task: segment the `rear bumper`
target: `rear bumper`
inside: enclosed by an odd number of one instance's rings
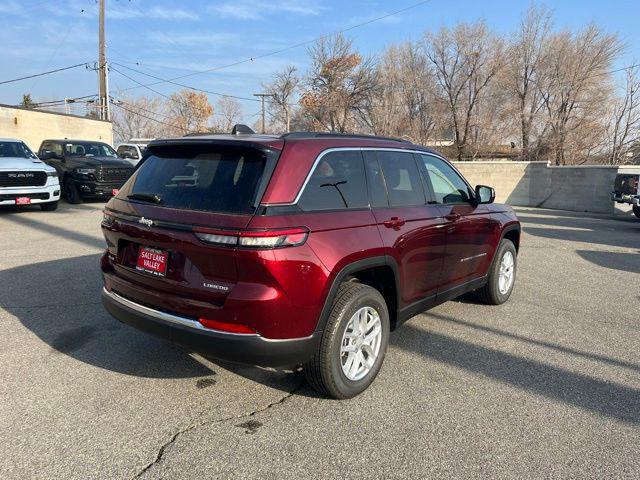
[[[140,330],[169,340],[187,347],[195,351],[223,360],[252,365],[279,367],[294,366],[305,362],[312,356],[320,339],[320,335],[316,333],[310,337],[281,340],[267,339],[259,335],[234,334],[207,329],[195,320],[163,312],[135,303],[103,288],[102,295],[102,302],[108,312],[117,319]]]
[[[622,194],[616,192],[612,192],[611,198],[614,202],[619,203],[623,203],[630,204],[636,206],[640,206],[640,195],[636,195]]]

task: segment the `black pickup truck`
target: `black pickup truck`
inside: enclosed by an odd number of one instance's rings
[[[616,176],[614,190],[612,193],[612,201],[619,203],[626,203],[632,205],[633,213],[640,219],[640,174],[626,173],[621,173]]]
[[[112,147],[105,143],[93,141],[71,140],[46,140],[42,142],[39,151],[39,158],[56,169],[62,186],[63,196],[69,203],[76,204],[81,202],[83,198],[110,198],[116,194],[133,172],[134,168],[129,162],[120,158]]]

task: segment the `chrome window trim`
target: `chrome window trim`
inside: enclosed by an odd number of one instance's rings
[[[332,147],[321,152],[316,158],[312,166],[295,198],[292,202],[284,203],[265,203],[261,205],[266,207],[273,206],[289,206],[296,205],[299,201],[309,181],[321,159],[327,154],[339,151],[381,151],[431,155],[444,161],[451,166],[455,170],[457,174],[461,176],[467,185],[469,185],[465,178],[460,173],[448,160],[440,155],[430,152],[414,149],[407,149],[387,147]]]

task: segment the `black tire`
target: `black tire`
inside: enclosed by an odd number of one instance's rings
[[[57,210],[58,206],[58,201],[53,201],[55,202],[51,202],[40,204],[40,208],[44,211],[53,211]]]
[[[337,399],[352,398],[364,391],[373,381],[381,368],[388,345],[390,326],[388,310],[385,301],[380,292],[369,286],[352,282],[341,283],[334,300],[330,314],[317,350],[314,355],[303,367],[306,379],[313,388],[321,393]],[[342,368],[341,350],[343,335],[352,316],[362,307],[372,307],[379,314],[382,333],[379,352],[373,365],[368,373],[362,379],[354,380],[347,378]]]
[[[492,305],[499,305],[505,303],[509,298],[515,285],[517,269],[517,252],[513,242],[507,239],[502,239],[498,247],[489,271],[487,283],[481,288],[476,291],[478,297],[484,303]],[[513,258],[513,278],[510,287],[503,294],[500,290],[499,283],[501,262],[507,252],[510,252]]]
[[[640,218],[640,206],[633,206],[633,211],[634,215],[638,218]]]
[[[73,181],[71,177],[67,176],[64,180],[63,185],[63,191],[64,197],[67,202],[71,204],[81,204],[82,200],[74,181]]]

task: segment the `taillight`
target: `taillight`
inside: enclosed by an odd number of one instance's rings
[[[115,217],[107,213],[103,209],[103,219],[101,223],[103,227],[111,227],[115,221]]]
[[[229,246],[237,246],[238,242],[238,234],[222,233],[202,229],[204,230],[196,230],[195,235],[201,240],[206,243],[213,244]]]
[[[252,231],[240,232],[239,242],[240,246],[251,248],[275,248],[301,245],[306,241],[309,231],[304,228],[291,228],[293,229],[278,230]]]
[[[203,318],[199,318],[198,322],[206,328],[223,332],[239,334],[249,334],[254,335],[258,332],[246,325],[233,323],[210,319]]]
[[[197,229],[194,234],[203,242],[216,245],[227,246],[233,246],[241,248],[254,249],[264,249],[290,247],[302,245],[306,240],[309,233],[308,229],[301,227],[294,227],[296,228],[261,230],[236,232],[218,231],[207,229]]]

